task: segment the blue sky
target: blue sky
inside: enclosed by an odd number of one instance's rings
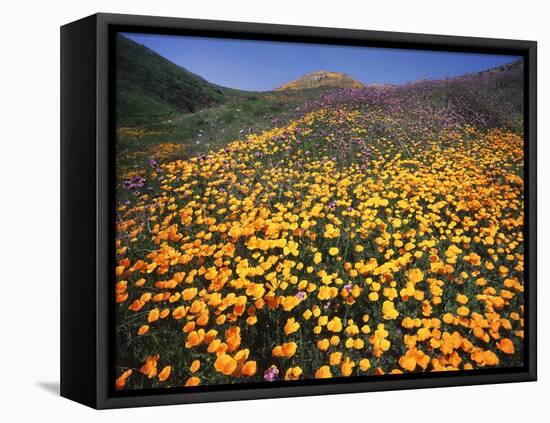
[[[295,43],[222,39],[198,37],[136,34],[124,33],[125,36],[155,51],[166,58],[213,83],[228,87],[249,90],[263,91],[270,90],[313,71],[322,70],[342,72],[365,84],[376,83],[387,83],[398,84],[417,80],[423,78],[439,78],[456,76],[471,72],[476,72],[517,60],[516,56],[439,52],[361,47],[335,46]]]

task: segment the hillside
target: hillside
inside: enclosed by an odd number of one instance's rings
[[[521,131],[523,126],[523,60],[517,61],[483,71],[452,78],[432,81],[420,81],[396,88],[400,93],[409,91],[415,97],[421,97],[435,107],[442,109],[449,108],[454,116],[459,116],[470,124],[485,128],[494,127],[503,127]]]
[[[229,104],[196,113],[224,111],[197,122],[193,138],[162,136],[162,140],[174,140],[172,153],[165,141],[122,176],[117,198],[116,369],[116,388],[127,390],[320,379],[359,376],[401,375],[416,372],[469,371],[522,367],[524,360],[524,143],[518,110],[510,89],[521,83],[521,72],[509,71],[377,88],[277,91],[280,100],[316,93],[318,99],[296,107],[298,115],[284,122],[269,119],[270,130],[252,126],[225,142],[219,133],[207,138],[208,128],[236,126],[252,116],[242,106],[229,110]],[[198,142],[206,148],[200,152],[189,148]]]
[[[519,59],[519,60],[499,66],[478,72],[477,74],[479,75],[486,74],[497,74],[497,73],[510,71],[511,72],[520,70],[523,71],[523,60]]]
[[[417,81],[402,85],[370,84],[362,89],[327,87],[304,89],[280,89],[269,92],[237,92],[222,88],[216,103],[209,107],[199,106],[194,113],[178,111],[164,102],[160,105],[168,110],[161,114],[144,114],[143,109],[151,113],[156,105],[153,94],[144,95],[144,105],[135,102],[136,110],[135,116],[129,115],[118,123],[117,141],[120,154],[116,165],[121,169],[131,169],[146,157],[162,155],[166,158],[179,159],[207,153],[216,146],[222,148],[230,142],[252,133],[259,133],[298,118],[309,111],[326,108],[354,107],[379,108],[390,114],[410,114],[416,125],[406,124],[414,132],[430,123],[444,124],[455,123],[472,125],[481,129],[496,127],[506,128],[521,133],[523,126],[523,66],[521,61],[485,71],[448,79]],[[385,133],[381,136],[395,137],[401,135],[408,139],[413,133],[403,133],[399,130],[388,132],[378,125],[372,128]],[[205,86],[216,87],[199,78]]]
[[[164,119],[175,113],[193,113],[202,108],[220,104],[239,96],[248,96],[247,92],[223,87],[210,83],[199,76],[175,64],[144,46],[122,36],[117,36],[116,72],[117,90],[117,119],[119,123],[130,124],[138,124],[147,123],[154,119]]]
[[[344,73],[324,71],[318,71],[311,73],[276,88],[277,91],[288,90],[313,89],[316,88],[355,88],[357,89],[365,87],[363,84],[353,79]]]

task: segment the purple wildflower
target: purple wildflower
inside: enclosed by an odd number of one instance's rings
[[[303,301],[307,296],[307,294],[303,291],[299,291],[296,295],[297,298],[301,301]]]
[[[279,373],[279,371],[275,365],[272,365],[271,367],[267,369],[264,373],[264,380],[271,382],[275,380],[277,377]]]

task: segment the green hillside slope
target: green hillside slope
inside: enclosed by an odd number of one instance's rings
[[[153,120],[165,119],[175,113],[193,113],[203,108],[223,103],[238,96],[247,96],[248,92],[221,87],[211,83],[166,59],[153,51],[119,34],[117,38],[116,57],[117,118],[118,124],[140,124],[147,123]]]

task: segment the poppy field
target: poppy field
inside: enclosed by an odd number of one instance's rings
[[[402,86],[328,90],[303,104],[285,123],[275,120],[269,129],[244,131],[235,139],[196,154],[177,155],[163,146],[118,175],[116,211],[115,357],[117,390],[163,388],[482,369],[522,366],[524,350],[524,145],[521,116],[497,97],[481,96],[484,80],[464,78],[458,81],[425,81]]]

